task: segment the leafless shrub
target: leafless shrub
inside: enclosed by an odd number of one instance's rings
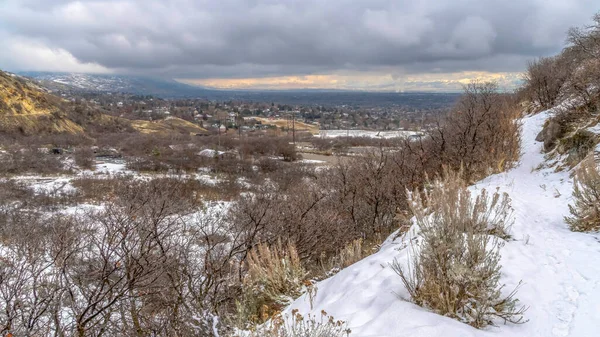
[[[126,164],[127,169],[139,172],[156,173],[162,172],[163,173],[169,171],[169,166],[166,164],[160,161],[155,158],[149,157],[139,157],[137,158],[131,158],[127,159]]]
[[[247,232],[236,232],[222,211],[202,211],[194,185],[185,180],[171,179],[158,179],[147,182],[122,179],[104,199],[104,210],[81,209],[73,216],[49,217],[29,203],[16,204],[8,200],[0,209],[0,242],[4,250],[0,267],[0,330],[3,334],[24,335],[81,335],[188,336],[192,335],[213,336],[215,323],[214,314],[232,312],[231,306],[238,293],[242,260],[252,245]],[[7,195],[12,199],[19,198],[23,191],[15,186]]]
[[[569,68],[564,58],[557,56],[555,57],[543,57],[528,63],[527,70],[524,77],[525,83],[525,90],[528,94],[531,100],[539,104],[541,108],[548,109],[555,106],[561,94],[561,90],[568,79],[569,75]]]
[[[583,106],[591,112],[596,112],[599,99],[600,85],[600,58],[593,58],[582,60],[572,72],[566,87],[566,92],[582,100]]]
[[[583,161],[575,172],[574,181],[574,187],[573,194],[574,204],[569,206],[571,216],[565,217],[565,220],[573,231],[583,232],[600,230],[600,173],[592,155],[590,157]]]
[[[260,241],[275,242],[279,239],[294,243],[302,260],[314,270],[321,270],[318,262],[338,254],[341,247],[357,239],[375,242],[382,239],[397,228],[396,217],[398,202],[406,197],[398,191],[405,187],[397,184],[387,152],[374,152],[363,157],[358,157],[351,161],[342,161],[332,169],[318,173],[308,168],[282,163],[282,168],[269,176],[269,181],[249,195],[242,196],[232,209],[233,221],[243,227],[259,228]]]
[[[568,40],[576,49],[584,54],[586,58],[595,59],[600,59],[600,13],[596,13],[593,17],[593,24],[582,28],[571,28],[568,33]]]
[[[277,137],[272,136],[268,137],[249,137],[241,139],[239,141],[238,147],[241,158],[247,159],[251,157],[258,158],[265,156],[275,156],[282,157],[287,161],[294,161],[298,159],[298,155],[296,152],[295,146],[291,143],[292,139],[288,137]]]
[[[81,200],[87,202],[102,202],[112,200],[118,195],[119,191],[123,189],[125,185],[129,184],[133,179],[133,177],[127,176],[118,176],[107,178],[88,176],[82,176],[71,180],[71,183],[77,190],[80,194]]]
[[[253,175],[254,171],[252,165],[249,161],[241,160],[236,158],[228,157],[220,157],[222,158],[217,158],[212,161],[209,166],[215,173],[224,174],[236,177]]]
[[[404,196],[398,192],[404,190],[403,181],[397,178],[391,164],[390,154],[383,150],[376,150],[346,161],[340,160],[334,168],[325,174],[324,181],[328,183],[324,189],[332,191],[331,208],[335,210],[349,222],[353,233],[359,233],[360,237],[369,238],[380,234],[384,236],[390,233],[395,227],[395,217],[397,208]]]
[[[265,173],[272,173],[278,170],[281,166],[279,161],[275,159],[262,157],[264,158],[259,159],[257,163],[258,169],[259,167],[260,172]]]
[[[73,157],[76,165],[83,169],[90,170],[95,167],[95,159],[94,161],[95,156],[93,151],[88,147],[78,148],[74,150]]]
[[[340,243],[345,242],[351,234],[343,231],[348,227],[343,225],[342,220],[337,216],[335,211],[326,207],[327,192],[322,190],[316,185],[306,182],[291,187],[285,191],[274,190],[272,186],[265,186],[255,191],[253,195],[243,195],[235,204],[232,210],[232,221],[238,226],[240,231],[250,233],[255,242],[259,241],[273,243],[280,239],[294,244],[301,259],[316,261],[322,253],[332,254],[336,252]]]
[[[60,263],[62,257],[70,252],[70,246],[63,244],[68,236],[68,229],[60,218],[41,219],[39,214],[16,212],[2,226],[1,233],[3,248],[3,254],[0,265],[0,330],[2,334],[27,335],[51,335],[57,331],[53,323],[57,313],[56,304],[64,290],[60,282],[60,275],[55,266]],[[58,241],[59,235],[64,241]]]
[[[4,153],[0,153],[0,174],[4,174],[13,175],[29,173],[46,174],[55,174],[66,173],[68,172],[61,161],[62,155],[53,154],[43,149],[33,148],[23,148],[15,147],[9,149]]]
[[[434,169],[426,172],[436,174],[441,172],[441,166],[446,165],[455,170],[463,169],[465,179],[470,182],[478,180],[492,173],[504,171],[509,168],[518,160],[520,153],[520,138],[519,125],[517,119],[520,113],[518,107],[510,96],[497,93],[497,84],[492,82],[481,83],[475,82],[466,86],[463,95],[452,112],[445,118],[441,126],[430,132],[430,144],[425,144],[420,156],[433,157],[429,159],[427,165],[433,165]]]
[[[417,304],[431,309],[440,314],[452,317],[478,328],[493,324],[496,317],[512,322],[521,322],[524,308],[516,309],[517,301],[514,297],[515,290],[505,297],[501,295],[499,255],[500,243],[497,238],[488,234],[506,236],[505,228],[510,221],[510,211],[508,197],[495,193],[490,201],[485,191],[473,200],[471,193],[456,173],[447,173],[443,181],[435,181],[430,191],[426,192],[423,198],[418,192],[414,193],[411,202],[411,207],[420,230],[421,238],[416,248],[416,255],[407,268],[395,259],[392,267],[400,276],[413,301]]]

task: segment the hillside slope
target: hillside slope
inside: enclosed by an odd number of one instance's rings
[[[512,230],[513,239],[501,247],[502,281],[506,285],[502,292],[506,295],[522,281],[517,296],[523,305],[530,307],[525,314],[528,323],[516,325],[496,323],[500,326],[480,330],[446,317],[439,316],[406,300],[409,296],[399,277],[388,265],[396,258],[406,266],[411,249],[409,243],[414,234],[414,227],[404,236],[395,240],[390,238],[377,253],[343,270],[334,276],[317,284],[318,290],[311,309],[306,295],[298,299],[287,309],[297,308],[302,314],[311,312],[319,317],[321,309],[338,319],[347,321],[354,337],[379,336],[443,337],[470,336],[594,336],[600,331],[600,235],[571,232],[563,218],[568,212],[568,205],[571,201],[572,181],[568,172],[556,172],[551,168],[535,169],[545,162],[541,143],[534,140],[545,121],[554,112],[546,111],[523,119],[522,157],[518,167],[504,173],[491,176],[471,187],[473,190],[498,188],[510,194],[516,217]]]
[[[206,130],[197,125],[175,117],[155,122],[139,120],[131,120],[110,116],[94,110],[85,111],[69,110],[68,103],[60,98],[48,93],[43,89],[27,79],[0,71],[0,132],[26,135],[59,133],[78,134],[85,134],[88,128],[111,128],[115,130],[134,130],[144,133],[159,133],[163,134],[174,133],[196,134],[206,132]]]
[[[53,133],[83,133],[83,128],[77,124],[60,114],[62,100],[55,96],[49,94],[44,91],[31,82],[17,76],[5,73],[0,70],[0,130],[6,132],[17,132],[25,134],[30,134],[42,132]]]

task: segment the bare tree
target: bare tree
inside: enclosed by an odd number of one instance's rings
[[[587,58],[593,58],[597,59],[600,58],[600,13],[596,13],[593,17],[593,23],[582,28],[578,27],[571,28],[568,33],[568,42],[585,54]]]
[[[525,85],[525,90],[533,101],[538,103],[542,109],[548,109],[555,106],[559,98],[563,87],[569,76],[569,69],[567,60],[559,56],[552,57],[543,57],[528,63],[527,70],[524,75]]]

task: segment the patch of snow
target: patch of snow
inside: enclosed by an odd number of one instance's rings
[[[419,135],[423,133],[412,131],[381,131],[359,130],[319,130],[319,136],[323,138],[333,138],[350,136],[351,137],[358,137],[381,138],[385,139],[396,138],[406,138],[415,135]]]
[[[591,132],[595,134],[600,134],[600,123],[586,129],[586,130]]]
[[[303,160],[299,160],[298,163],[311,164],[322,164],[327,162],[325,161],[320,160],[306,159],[301,159]]]
[[[216,184],[221,181],[217,178],[211,175],[207,174],[198,174],[196,177],[196,179],[209,185],[216,185]]]
[[[23,183],[35,193],[58,194],[58,195],[71,193],[75,191],[75,188],[72,186],[70,177],[54,177],[32,176],[21,176],[19,177],[15,177],[15,180]]]
[[[119,174],[132,173],[132,172],[126,169],[126,165],[125,162],[111,162],[97,161],[95,171],[93,171],[93,173],[98,174]]]
[[[211,149],[204,149],[198,153],[199,156],[210,157],[216,157],[218,154],[219,156],[225,154],[225,152]]]

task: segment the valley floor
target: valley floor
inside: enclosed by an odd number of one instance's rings
[[[563,217],[569,214],[568,205],[571,201],[572,183],[570,172],[555,172],[554,168],[542,167],[546,162],[541,150],[542,144],[534,140],[551,112],[545,112],[523,119],[522,157],[517,167],[507,172],[490,176],[472,187],[473,191],[483,189],[504,191],[510,195],[515,213],[515,222],[511,229],[512,239],[501,248],[503,293],[507,294],[523,281],[516,296],[528,309],[525,314],[526,323],[514,325],[497,321],[498,326],[479,330],[449,318],[437,315],[406,300],[408,295],[399,277],[389,265],[395,258],[406,265],[411,253],[410,239],[415,233],[411,231],[402,237],[386,241],[379,252],[343,270],[334,276],[317,284],[318,290],[311,309],[307,296],[297,299],[287,310],[296,308],[303,314],[311,313],[320,317],[321,310],[348,323],[354,337],[381,336],[442,337],[469,336],[598,336],[600,331],[600,237],[596,234],[571,232]]]

